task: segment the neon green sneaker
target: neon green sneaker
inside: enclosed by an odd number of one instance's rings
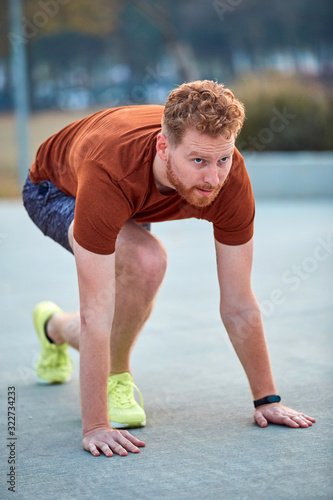
[[[108,399],[108,408],[110,423],[111,427],[118,428],[142,427],[146,425],[146,416],[143,407],[143,399],[141,393],[135,384],[134,384],[132,376],[127,372],[109,376],[107,385]],[[140,398],[140,406],[136,401],[133,394],[133,387],[138,391]]]
[[[46,323],[54,314],[64,312],[53,302],[44,301],[37,304],[33,311],[33,318],[34,324],[40,343],[40,353],[35,368],[35,377],[39,384],[45,384],[62,383],[70,381],[74,364],[68,353],[68,344],[64,343],[59,345],[50,343],[45,334],[44,328]]]

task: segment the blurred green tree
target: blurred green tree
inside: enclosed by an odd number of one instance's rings
[[[219,68],[232,76],[235,71],[235,52],[244,51],[253,63],[274,50],[308,48],[320,54],[333,44],[332,22],[333,18],[333,2],[329,0],[303,0],[268,2],[264,0],[213,0],[209,2],[202,2],[190,0],[162,0],[158,2],[151,0],[71,0],[22,0],[24,11],[23,23],[27,36],[25,41],[34,43],[43,37],[74,33],[97,38],[107,45],[111,43],[116,47],[119,55],[136,65],[138,60],[150,61],[159,57],[164,53],[171,53],[177,65],[181,79],[192,79],[198,76],[198,66],[206,73],[218,73]],[[8,0],[0,3],[0,57],[9,56]]]
[[[117,21],[121,4],[120,0],[87,0],[40,0],[37,2],[34,0],[22,0],[23,15],[22,20],[24,37],[23,44],[45,36],[71,32],[84,33],[91,36],[103,37],[107,36],[114,31]],[[10,49],[10,44],[15,42],[15,34],[10,32],[8,7],[10,0],[0,2],[0,31],[1,35],[0,42],[0,56],[9,55]]]

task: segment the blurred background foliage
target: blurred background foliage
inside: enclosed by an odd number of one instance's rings
[[[258,151],[316,151],[333,150],[333,94],[330,88],[322,85],[317,78],[305,79],[297,75],[288,76],[272,73],[248,74],[237,79],[232,87],[235,94],[244,102],[246,110],[246,119],[238,140],[238,148],[244,151],[254,149]],[[276,125],[272,120],[275,116],[280,119],[280,123]]]
[[[11,174],[15,161],[14,140],[8,135],[12,125],[13,97],[10,70],[10,55],[22,43],[27,53],[32,145],[33,153],[43,139],[66,124],[99,109],[121,105],[152,103],[164,103],[169,92],[179,83],[196,79],[213,79],[225,84],[233,89],[237,97],[245,103],[247,119],[237,143],[242,151],[254,149],[258,151],[283,150],[333,150],[332,122],[333,118],[333,4],[332,0],[281,0],[277,1],[257,0],[181,0],[93,0],[22,0],[23,12],[22,22],[24,37],[20,39],[10,28],[8,7],[10,0],[0,2],[0,160],[0,193]],[[276,113],[286,113],[290,122],[287,127],[271,128]]]

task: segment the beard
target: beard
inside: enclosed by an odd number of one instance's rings
[[[219,194],[222,187],[223,183],[216,186],[212,186],[208,184],[202,185],[197,185],[190,188],[187,188],[177,175],[174,170],[172,166],[170,158],[166,162],[166,174],[167,178],[170,183],[182,198],[188,203],[193,206],[200,208],[207,207],[211,205]],[[197,189],[208,190],[214,190],[211,194],[207,196],[201,195],[198,193]]]

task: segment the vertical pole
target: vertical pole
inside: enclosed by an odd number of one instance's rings
[[[27,72],[26,49],[25,39],[23,35],[22,16],[22,7],[21,0],[9,0],[10,24],[10,28],[11,32],[9,37],[11,44],[11,70],[13,90],[13,94],[16,119],[17,139],[19,178],[20,184],[23,185],[30,165],[29,150],[28,116],[29,116],[28,95],[28,81]]]

